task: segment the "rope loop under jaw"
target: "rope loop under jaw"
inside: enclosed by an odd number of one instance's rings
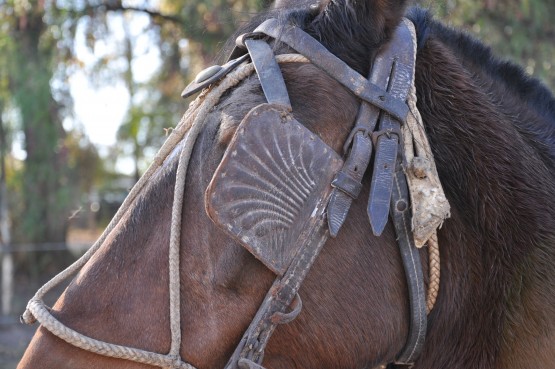
[[[192,365],[183,361],[179,354],[181,338],[180,333],[181,327],[179,310],[179,264],[171,261],[169,265],[173,264],[170,279],[174,293],[170,303],[172,332],[172,348],[169,354],[155,353],[105,342],[88,337],[69,328],[55,318],[43,301],[44,296],[55,287],[79,271],[90,259],[104,242],[110,233],[118,224],[147,183],[170,156],[174,149],[185,139],[179,161],[181,182],[185,180],[187,168],[194,144],[203,127],[207,116],[218,103],[222,95],[254,72],[254,65],[243,63],[218,83],[205,90],[192,102],[185,114],[156,155],[151,165],[131,190],[118,211],[103,233],[91,248],[79,259],[39,289],[33,298],[28,302],[27,307],[20,318],[21,322],[29,325],[38,321],[48,331],[72,345],[99,355],[128,360],[169,369],[197,369]],[[276,56],[277,63],[309,63],[304,56],[297,54],[285,54]],[[175,251],[179,246],[181,223],[172,221],[174,243],[170,258],[179,258],[179,250]],[[172,220],[176,217],[176,212],[182,213],[174,209],[172,213]],[[179,198],[184,195],[179,190]],[[182,203],[182,199],[177,201]]]

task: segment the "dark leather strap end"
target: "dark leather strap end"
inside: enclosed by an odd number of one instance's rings
[[[353,200],[357,198],[362,188],[361,182],[369,162],[372,150],[372,142],[362,130],[354,134],[352,142],[352,147],[345,163],[342,169],[336,176],[332,184],[334,188],[327,207],[328,224],[331,237],[335,237],[346,219],[348,212]],[[365,121],[371,118],[373,109],[364,103],[361,108],[359,119]]]
[[[399,160],[393,179],[394,183],[391,198],[391,213],[405,272],[409,297],[410,317],[410,324],[408,337],[404,347],[396,358],[395,364],[401,364],[411,366],[418,357],[423,348],[427,329],[427,321],[425,287],[422,269],[418,250],[415,246],[411,229],[411,221],[410,200],[408,187],[405,175],[401,167],[401,161]]]
[[[266,41],[257,39],[250,39],[248,38],[243,41],[249,52],[252,61],[254,65],[263,91],[268,103],[281,105],[287,107],[288,112],[292,110],[287,89],[279,66],[277,62],[273,51]]]
[[[382,233],[388,220],[391,194],[393,183],[393,178],[398,149],[398,141],[397,137],[388,138],[382,135],[378,141],[371,186],[367,211],[374,236],[380,236]]]
[[[330,236],[335,239],[340,229],[345,221],[353,199],[344,192],[334,187],[328,204],[327,213],[327,217]]]
[[[352,200],[357,198],[362,188],[362,185],[359,179],[353,177],[341,170],[336,176],[331,185],[334,187],[328,206],[327,212],[328,218],[328,224],[331,237],[336,237],[347,216],[349,210],[352,203]]]

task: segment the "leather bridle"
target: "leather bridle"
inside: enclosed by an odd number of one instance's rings
[[[242,124],[253,120],[272,121],[290,113],[292,109],[285,83],[269,42],[276,40],[288,46],[304,56],[361,99],[362,103],[353,129],[345,145],[346,160],[331,180],[330,192],[317,193],[320,197],[318,204],[324,202],[327,206],[314,209],[319,218],[310,223],[310,231],[297,235],[293,239],[302,241],[296,256],[279,264],[265,261],[280,257],[266,254],[264,240],[254,241],[252,236],[242,238],[246,231],[226,213],[226,205],[233,193],[227,194],[225,190],[231,179],[225,157],[214,177],[206,195],[208,213],[215,222],[234,236],[251,252],[277,274],[277,278],[225,369],[260,369],[265,347],[276,326],[290,321],[298,315],[302,306],[298,291],[303,280],[327,238],[336,236],[345,220],[351,204],[358,196],[362,187],[361,181],[375,149],[374,167],[368,204],[368,214],[374,234],[380,236],[391,213],[408,285],[410,312],[410,327],[406,343],[394,362],[400,365],[412,365],[422,349],[426,333],[426,301],[423,275],[418,252],[412,237],[409,192],[403,168],[403,154],[399,149],[402,124],[406,121],[409,111],[406,101],[413,79],[415,56],[415,41],[409,28],[414,26],[407,20],[403,21],[390,42],[377,56],[368,79],[364,78],[300,28],[290,25],[282,26],[276,19],[268,19],[251,33],[240,36],[232,56],[240,59],[249,58],[255,66],[261,86],[269,105],[255,108]],[[182,94],[186,97],[222,77],[229,65],[217,71],[220,75],[193,83]],[[227,152],[238,150],[232,143]],[[321,172],[318,178],[325,183],[325,176]],[[226,175],[219,178],[220,171]],[[257,124],[249,122],[249,127]]]
[[[205,70],[185,90],[182,96],[187,97],[207,87],[218,91],[216,101],[229,88],[239,82],[234,80],[224,89],[226,75],[251,60],[268,103],[257,106],[244,118],[229,146],[206,191],[206,205],[208,214],[214,222],[233,237],[278,276],[224,369],[261,369],[266,346],[275,328],[296,318],[301,311],[302,302],[298,292],[303,281],[328,238],[337,235],[362,187],[361,182],[374,150],[374,166],[368,205],[370,223],[375,236],[381,234],[390,215],[393,221],[407,281],[410,312],[409,332],[405,345],[396,357],[395,364],[412,366],[423,347],[427,325],[424,280],[414,236],[422,244],[422,239],[413,234],[414,219],[410,215],[412,193],[402,138],[403,127],[409,117],[408,95],[413,85],[416,48],[413,25],[406,18],[373,62],[369,78],[364,78],[300,28],[269,19],[252,32],[239,37],[231,59],[226,65]],[[41,288],[29,303],[21,319],[29,324],[37,320],[49,331],[73,345],[100,354],[164,367],[195,369],[180,358],[179,263],[179,235],[182,205],[184,181],[193,144],[203,125],[193,123],[189,132],[182,121],[176,128],[155,159],[155,163],[138,182],[104,233],[84,256]],[[54,318],[42,300],[48,291],[81,268],[99,248],[154,172],[183,138],[188,133],[179,159],[170,248],[170,309],[172,340],[170,354],[160,354],[99,341],[72,330]],[[335,79],[362,101],[354,126],[344,147],[345,159],[294,119],[285,83],[270,43],[275,41],[286,44]],[[265,218],[238,201],[228,201],[238,196],[229,184],[239,185],[250,201],[260,201],[269,206],[267,193],[245,182],[245,169],[252,175],[268,175],[266,160],[290,173],[277,192],[271,195],[273,200],[280,201],[291,210],[286,215],[274,210]],[[190,110],[195,122],[204,116],[197,111],[208,112],[211,107],[199,102]],[[281,163],[264,152],[265,145],[275,145]],[[434,215],[442,221],[448,214],[448,207]],[[301,152],[287,155],[282,147],[298,148]],[[247,222],[235,216],[242,211],[249,217]]]

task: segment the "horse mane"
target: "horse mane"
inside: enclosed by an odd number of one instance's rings
[[[418,104],[433,150],[441,180],[452,207],[452,216],[440,233],[443,259],[449,270],[442,280],[441,299],[431,315],[430,324],[436,327],[429,332],[428,347],[442,345],[451,355],[429,351],[423,353],[423,368],[440,367],[457,368],[464,364],[476,368],[504,367],[497,360],[503,355],[514,363],[517,356],[524,357],[532,352],[526,345],[529,335],[541,336],[543,327],[552,326],[549,320],[553,309],[537,310],[539,306],[552,306],[555,281],[549,273],[555,252],[553,245],[555,241],[555,201],[552,195],[555,188],[555,100],[549,91],[537,80],[526,75],[522,68],[508,61],[495,57],[491,49],[463,32],[454,30],[432,19],[429,12],[414,7],[408,15],[416,26],[419,41],[417,83]],[[514,353],[500,352],[507,349],[501,341],[511,342]],[[537,289],[542,284],[549,292]],[[518,331],[527,323],[525,331]]]
[[[555,158],[555,98],[550,90],[538,79],[528,75],[521,66],[507,59],[501,58],[495,55],[491,48],[467,33],[445,25],[434,19],[430,11],[417,7],[412,7],[406,15],[415,25],[417,33],[419,51],[423,48],[430,37],[437,39],[450,49],[465,65],[471,68],[473,72],[479,70],[490,78],[500,91],[509,92],[541,117],[540,124],[526,127],[530,122],[522,122],[522,126],[533,132],[536,140],[545,142],[552,158]]]

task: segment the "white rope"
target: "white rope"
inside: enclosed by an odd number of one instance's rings
[[[194,145],[206,121],[206,117],[227,90],[235,86],[252,73],[255,67],[251,64],[244,64],[229,74],[218,84],[202,92],[196,100],[192,103],[182,119],[173,131],[155,157],[154,161],[130,192],[116,214],[100,237],[90,249],[79,259],[40,288],[31,300],[22,316],[23,323],[31,324],[37,321],[52,333],[70,344],[97,354],[117,358],[173,369],[195,369],[195,367],[182,361],[179,353],[181,343],[179,253],[181,237],[181,222],[186,174]],[[82,268],[100,247],[153,175],[183,138],[187,134],[179,159],[173,201],[169,253],[169,285],[171,346],[168,355],[155,353],[105,342],[88,337],[69,328],[54,318],[42,300],[46,293]],[[306,63],[310,62],[304,56],[296,54],[284,54],[276,56],[277,63],[301,62]]]

